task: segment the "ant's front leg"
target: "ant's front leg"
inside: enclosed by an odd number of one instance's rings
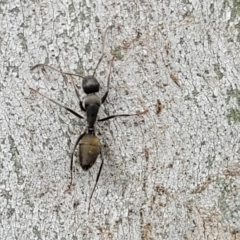
[[[102,102],[103,104],[106,99],[107,98],[110,86],[110,78],[113,65],[114,57],[113,57],[110,63],[110,68],[108,76],[107,80],[108,78],[107,86],[107,90],[103,97],[102,98]]]
[[[80,107],[82,111],[86,111],[86,110],[83,105],[83,102],[81,100],[79,104],[80,104]]]

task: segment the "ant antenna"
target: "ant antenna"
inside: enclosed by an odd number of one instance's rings
[[[105,40],[108,29],[112,28],[114,25],[110,25],[112,26],[107,27],[104,34],[103,38],[102,53],[102,54],[94,70],[93,75],[94,76],[98,67],[102,60],[105,54],[104,52]]]
[[[46,64],[38,64],[34,66],[30,69],[31,71],[35,69],[36,68],[41,67],[45,68],[43,67],[47,67],[58,72],[63,75],[76,76],[86,80],[86,78],[80,75],[66,72],[63,72],[57,69]]]

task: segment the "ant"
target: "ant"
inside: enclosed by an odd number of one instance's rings
[[[123,114],[113,115],[103,118],[97,119],[98,113],[100,107],[105,101],[108,95],[110,84],[110,80],[111,70],[113,65],[114,57],[112,59],[110,63],[110,68],[109,73],[107,79],[107,90],[101,98],[95,94],[99,91],[100,85],[95,76],[96,71],[104,56],[104,47],[106,34],[108,29],[113,27],[112,25],[106,29],[104,34],[103,41],[102,54],[93,72],[93,75],[85,76],[64,72],[58,70],[52,67],[45,64],[37,64],[30,69],[33,70],[41,66],[43,71],[45,66],[60,73],[63,75],[69,75],[72,83],[74,87],[76,95],[79,101],[80,109],[86,113],[87,121],[87,126],[85,130],[78,138],[74,146],[71,156],[70,173],[71,173],[70,180],[70,184],[65,192],[70,192],[73,185],[73,165],[74,153],[79,145],[79,159],[80,165],[84,171],[88,171],[96,161],[100,153],[101,159],[101,164],[97,176],[94,187],[91,193],[90,198],[88,209],[88,213],[90,211],[91,201],[94,192],[98,182],[102,169],[104,161],[102,152],[102,147],[98,138],[95,134],[95,130],[94,126],[96,121],[100,122],[108,120],[117,117],[140,115],[145,113],[149,110],[145,110],[144,112],[138,112],[134,114]],[[30,87],[30,90],[35,92],[46,98],[52,102],[65,109],[77,117],[83,119],[84,117],[75,111],[70,108],[63,105],[34,89]],[[84,102],[82,102],[76,86],[73,80],[72,76],[77,76],[82,78],[82,88],[86,95]]]

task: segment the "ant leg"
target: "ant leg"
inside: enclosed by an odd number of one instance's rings
[[[86,110],[83,106],[83,104],[80,98],[80,96],[77,88],[73,78],[71,75],[70,78],[75,90],[75,92],[79,101],[79,104],[82,111],[86,111]]]
[[[138,112],[134,114],[125,114],[113,115],[100,119],[97,120],[99,121],[104,121],[117,117],[124,117],[138,115],[139,116],[144,114],[148,112],[148,110],[146,110],[142,112]]]
[[[80,103],[81,99],[80,101],[80,96],[77,88],[73,78],[74,77],[70,76],[71,81],[74,87],[75,92],[77,97]]]
[[[79,145],[79,143],[82,137],[84,136],[85,132],[79,136],[74,146],[74,148],[71,154],[71,158],[70,169],[71,176],[70,174],[70,182],[67,189],[66,188],[65,192],[70,192],[73,185],[73,162],[74,154],[78,145]]]
[[[118,115],[113,115],[100,119],[98,119],[99,123],[100,121],[104,121],[117,117],[124,117],[137,115],[139,114],[120,114]]]
[[[113,64],[114,58],[115,57],[113,57],[110,63],[110,68],[108,76],[107,80],[108,78],[107,86],[107,90],[103,97],[102,98],[102,102],[103,104],[106,99],[109,91],[110,85],[110,77]]]
[[[86,111],[86,110],[83,105],[82,101],[80,101],[80,107],[82,111]]]
[[[98,67],[102,60],[105,54],[104,51],[105,42],[106,34],[108,30],[109,29],[113,27],[113,25],[112,25],[108,27],[107,27],[104,34],[103,41],[102,50],[102,54],[94,70],[93,75],[94,76]]]
[[[83,116],[82,116],[73,110],[65,106],[50,98],[36,90],[32,88],[30,88],[30,90],[35,92],[44,97],[45,98],[46,98],[52,102],[65,109],[73,114],[79,118],[83,118]]]
[[[91,200],[96,187],[101,173],[104,161],[103,154],[102,145],[100,148],[100,154],[102,162],[101,163],[97,176],[95,184],[90,196],[89,204],[88,209],[88,213],[89,215],[91,204]]]

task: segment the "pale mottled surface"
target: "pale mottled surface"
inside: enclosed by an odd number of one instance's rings
[[[240,35],[240,5],[235,1],[152,1],[92,1],[80,1],[52,1],[1,1],[0,6],[0,49],[1,53],[0,112],[1,133],[0,140],[0,239],[135,239],[221,239],[225,240],[240,239],[240,173],[239,152],[240,92],[239,79],[240,53],[239,49]],[[113,23],[116,27],[107,33],[106,49],[107,55],[96,73],[104,92],[109,67],[108,62],[114,53],[116,57],[112,76],[110,96],[99,115],[131,112],[148,109],[149,113],[141,117],[119,118],[98,126],[101,142],[105,142],[105,164],[93,199],[91,213],[87,215],[87,206],[100,161],[87,173],[77,167],[74,180],[76,185],[71,194],[64,193],[69,180],[70,153],[79,133],[85,128],[85,122],[77,119],[62,109],[37,95],[30,92],[29,87],[33,87],[78,111],[77,100],[69,80],[54,72],[48,71],[48,80],[38,69],[30,73],[30,67],[38,63],[46,63],[66,71],[88,74],[95,66],[101,54],[102,34],[105,28]],[[165,106],[157,115],[157,99]],[[75,79],[80,87],[81,79]]]

